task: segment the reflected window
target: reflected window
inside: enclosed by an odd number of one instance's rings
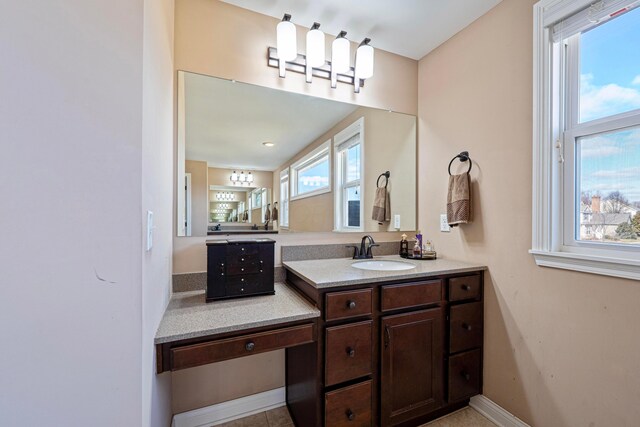
[[[363,171],[363,136],[362,131],[365,119],[361,118],[334,137],[336,189],[335,202],[335,230],[340,231],[363,231],[363,196],[361,178]]]
[[[330,141],[327,141],[321,145],[298,161],[291,166],[291,170],[293,185],[291,197],[293,199],[313,196],[325,193],[330,191]]]
[[[289,226],[289,167],[284,170],[280,172],[280,211],[279,216],[280,226],[286,228]]]

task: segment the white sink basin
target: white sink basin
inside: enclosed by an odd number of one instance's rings
[[[414,269],[415,265],[406,262],[390,260],[373,260],[369,261],[361,261],[352,263],[351,266],[355,268],[363,270],[386,271],[398,271]]]

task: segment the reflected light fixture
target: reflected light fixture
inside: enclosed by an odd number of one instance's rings
[[[369,78],[373,76],[374,60],[374,48],[368,44],[372,41],[368,38],[365,38],[356,50],[355,63],[355,80],[354,82],[355,92],[358,93],[360,89],[360,81]]]
[[[279,73],[280,77],[285,77],[285,69],[287,61],[293,61],[297,56],[297,48],[296,27],[290,20],[292,15],[285,14],[281,22],[278,23],[277,28],[277,55],[280,63],[279,66]]]
[[[337,83],[337,74],[349,71],[350,49],[350,43],[346,37],[346,31],[341,31],[332,44],[331,69],[331,87],[336,89]]]
[[[235,185],[239,184],[242,185],[246,184],[250,184],[254,181],[254,177],[250,171],[246,174],[242,170],[240,174],[237,174],[234,170],[230,177],[230,181]]]
[[[310,83],[312,79],[312,74],[313,68],[322,67],[325,63],[325,33],[319,30],[320,24],[315,22],[308,32],[306,36],[306,81]]]

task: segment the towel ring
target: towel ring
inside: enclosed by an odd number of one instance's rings
[[[472,167],[472,160],[470,159],[468,151],[464,151],[459,154],[453,158],[451,160],[448,166],[448,171],[449,175],[451,175],[451,171],[450,169],[452,164],[456,159],[460,159],[461,162],[464,162],[469,161],[469,167],[467,171],[468,174],[471,171]]]
[[[387,188],[389,180],[390,174],[390,173],[391,172],[387,171],[383,173],[379,175],[379,176],[377,179],[376,187],[380,188],[379,182],[382,177],[384,176],[386,179],[384,188]]]

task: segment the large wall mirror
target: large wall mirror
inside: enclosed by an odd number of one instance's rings
[[[178,75],[177,236],[197,236],[240,233],[347,232],[412,231],[416,229],[417,202],[416,179],[416,120],[414,116],[308,96],[181,71]]]

